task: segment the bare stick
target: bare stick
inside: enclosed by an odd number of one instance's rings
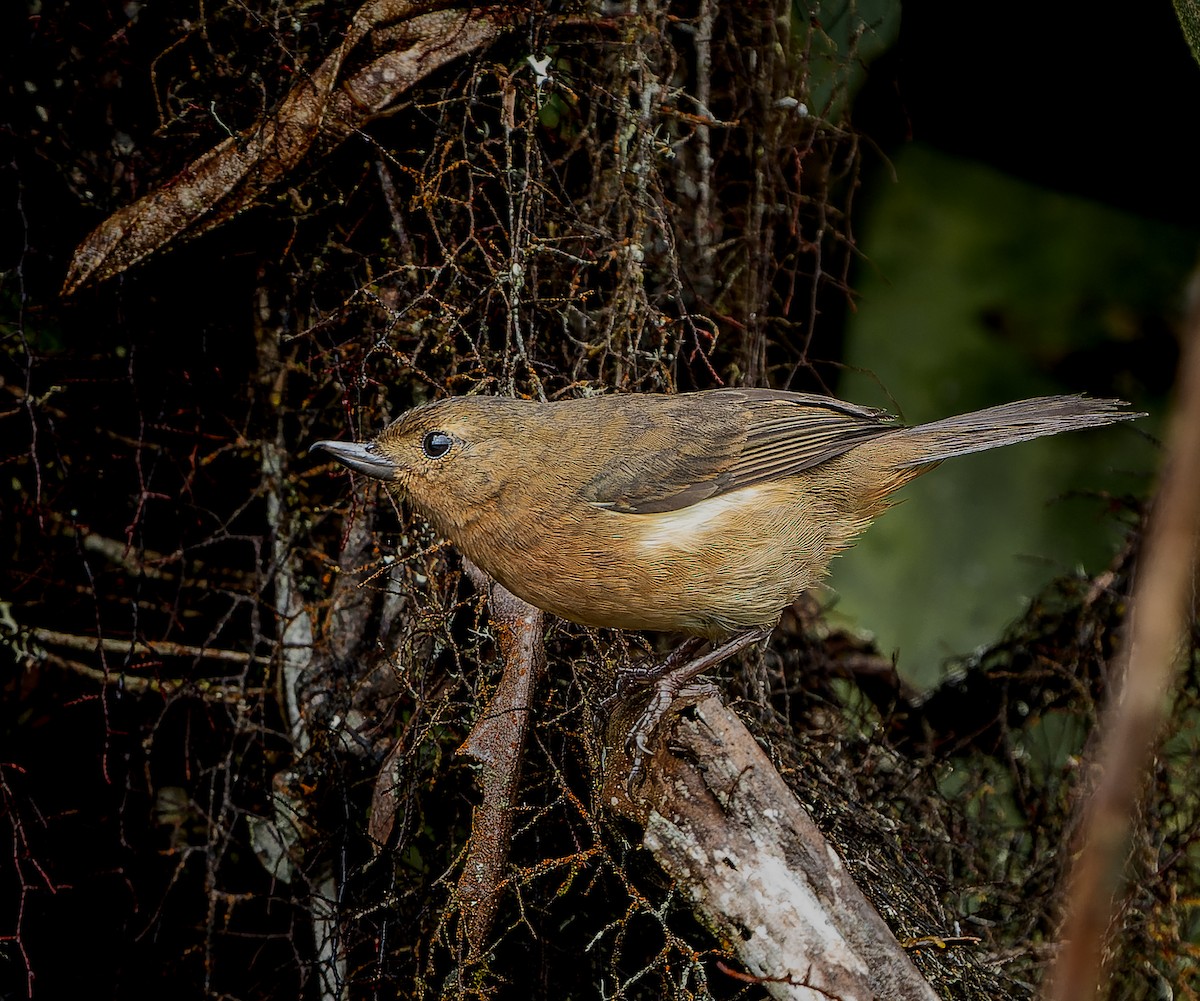
[[[30,634],[41,643],[89,652],[99,649],[115,654],[141,653],[154,658],[170,657],[191,658],[199,660],[211,660],[241,664],[259,663],[264,664],[270,663],[269,658],[259,657],[247,652],[189,645],[163,640],[150,642],[143,639],[114,639],[72,634],[36,627],[30,630]]]
[[[488,594],[490,616],[495,629],[504,665],[500,685],[459,751],[481,761],[483,802],[474,811],[471,840],[466,863],[457,887],[471,959],[478,959],[484,950],[507,875],[515,797],[529,724],[530,712],[537,681],[544,674],[543,613],[512,594],[464,558],[464,567],[476,587]]]
[[[1047,978],[1044,997],[1053,1001],[1085,1001],[1095,996],[1101,970],[1101,951],[1129,838],[1131,821],[1168,703],[1166,698],[1178,666],[1192,601],[1200,510],[1200,273],[1193,280],[1193,303],[1188,323],[1188,347],[1181,372],[1176,408],[1169,431],[1164,469],[1150,520],[1134,591],[1130,623],[1121,660],[1126,664],[1124,675],[1103,718],[1100,744],[1096,759],[1100,766],[1098,782],[1084,809],[1080,851],[1067,877],[1068,894],[1062,949]]]

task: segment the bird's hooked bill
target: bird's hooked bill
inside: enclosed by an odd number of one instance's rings
[[[377,453],[372,443],[360,443],[331,440],[322,440],[314,443],[309,450],[310,454],[317,450],[324,450],[350,469],[368,476],[383,480],[393,480],[397,471],[395,464]]]

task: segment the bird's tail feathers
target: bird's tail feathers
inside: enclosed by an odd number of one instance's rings
[[[1082,395],[1059,395],[1022,400],[897,431],[896,435],[906,440],[910,457],[897,464],[902,468],[934,463],[953,457],[1064,432],[1102,426],[1146,415],[1121,409],[1129,405],[1117,399],[1092,399]]]

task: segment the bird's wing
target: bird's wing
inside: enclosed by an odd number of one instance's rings
[[[595,477],[584,488],[584,498],[597,506],[625,513],[657,513],[682,509],[705,499],[770,479],[793,475],[842,454],[861,443],[897,428],[886,413],[820,396],[765,390],[723,390],[677,396],[670,406],[656,410],[654,419],[629,429],[629,448],[605,462]]]

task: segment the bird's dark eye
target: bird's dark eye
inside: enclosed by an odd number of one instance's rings
[[[445,455],[453,445],[453,438],[444,432],[438,431],[430,431],[422,439],[422,449],[427,458],[437,459]]]

